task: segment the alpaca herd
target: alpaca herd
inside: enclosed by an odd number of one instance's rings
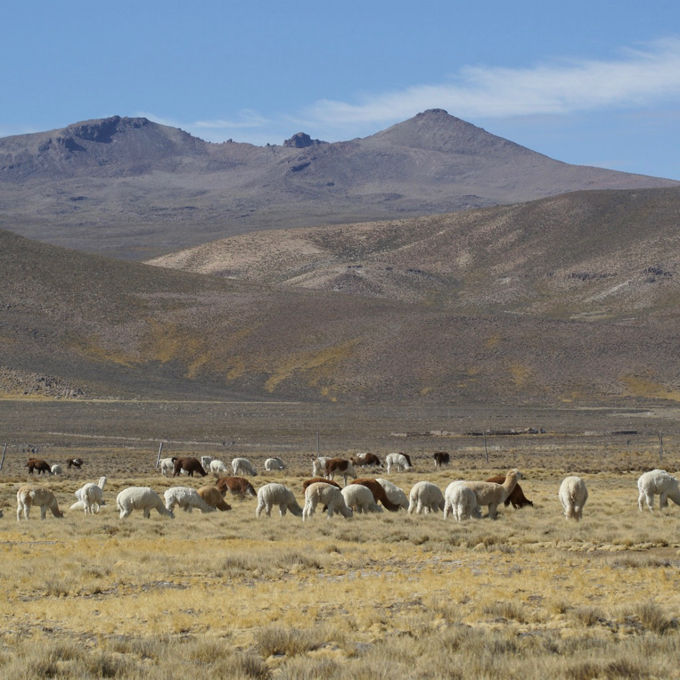
[[[312,457],[312,478],[302,481],[303,503],[299,504],[293,490],[278,482],[267,482],[257,490],[245,476],[257,477],[257,467],[245,457],[234,458],[230,464],[209,456],[199,458],[188,456],[159,459],[156,466],[162,475],[206,477],[211,472],[215,478],[213,482],[196,489],[189,486],[174,486],[165,490],[162,497],[149,486],[131,486],[120,491],[116,498],[116,508],[122,520],[138,509],[148,519],[153,509],[162,516],[174,518],[177,507],[189,513],[195,508],[203,513],[232,510],[225,498],[228,494],[242,501],[249,497],[257,498],[255,517],[270,516],[273,508],[278,506],[280,517],[290,513],[307,522],[320,506],[329,518],[338,513],[347,519],[356,514],[405,511],[409,515],[442,513],[444,519],[451,517],[458,522],[485,517],[496,519],[500,505],[511,505],[516,509],[533,505],[518,483],[524,476],[516,469],[482,480],[453,480],[444,489],[427,480],[415,481],[408,494],[394,482],[385,478],[357,478],[356,467],[384,467],[379,457],[369,453],[363,453],[349,458]],[[642,474],[638,480],[638,507],[641,512],[645,504],[653,512],[655,494],[659,496],[659,510],[666,508],[669,499],[680,506],[680,482],[665,470],[656,469]],[[41,519],[45,519],[49,510],[54,517],[64,517],[54,494],[48,487],[26,484],[17,489],[17,520],[27,520],[32,506],[40,507]],[[577,521],[582,519],[588,493],[584,479],[570,474],[562,480],[557,495],[565,517]],[[75,491],[76,502],[68,509],[82,511],[87,515],[97,514],[105,504],[103,496],[107,477],[103,476],[96,482],[88,482]],[[385,456],[384,468],[388,474],[415,470],[413,463],[407,453],[395,452]],[[26,464],[29,474],[62,474],[62,466],[31,457]],[[274,475],[287,469],[286,463],[278,456],[264,460],[264,472]],[[436,452],[433,457],[435,470],[441,471],[451,460],[446,452]],[[83,459],[75,458],[67,461],[68,468],[82,469]],[[343,486],[333,479],[342,476]]]

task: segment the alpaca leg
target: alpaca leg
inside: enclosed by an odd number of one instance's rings
[[[449,514],[451,510],[451,506],[448,500],[446,502],[445,500],[444,513],[444,519],[447,519]]]
[[[284,504],[280,504],[279,507],[280,516],[282,517],[285,516],[287,509],[286,505]]]
[[[262,511],[263,511],[265,506],[263,501],[259,501],[257,506],[256,509],[256,517],[260,518]]]
[[[643,500],[645,499],[645,495],[643,491],[639,491],[638,502],[638,507],[640,512],[644,511],[643,510]]]
[[[46,518],[47,507],[46,505],[42,505],[40,506],[41,514],[41,520],[45,520]]]
[[[489,509],[489,517],[492,519],[496,519],[497,515],[497,504],[493,503],[492,503],[488,505]]]
[[[144,508],[143,511],[143,516],[148,519],[149,517],[150,519],[150,509],[148,508]]]
[[[668,506],[667,495],[664,491],[660,495],[660,509],[662,510]]]

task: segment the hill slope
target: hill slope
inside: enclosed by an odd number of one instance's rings
[[[213,145],[174,128],[159,125],[142,118],[111,118],[78,123],[59,130],[0,139],[0,204],[5,228],[54,244],[133,259],[143,259],[221,237],[265,229],[407,217],[524,201],[576,190],[676,186],[678,182],[562,163],[493,135],[440,110],[430,110],[366,138],[329,144],[297,134],[281,146],[260,147],[232,142]]]
[[[538,314],[459,312],[447,305],[265,286],[117,261],[33,242],[0,230],[0,288],[3,313],[0,319],[0,390],[94,396],[133,396],[146,397],[327,399],[392,402],[436,399],[439,403],[545,403],[573,400],[590,403],[622,397],[674,398],[680,386],[677,337],[680,326],[675,308],[619,318],[590,320],[553,318]]]
[[[260,232],[217,241],[151,260],[151,264],[263,283],[359,294],[446,307],[456,313],[468,315],[506,313],[562,318],[615,318],[660,313],[680,302],[680,242],[676,231],[680,215],[680,189],[652,189],[648,190],[577,192],[527,203],[422,218],[315,228]]]

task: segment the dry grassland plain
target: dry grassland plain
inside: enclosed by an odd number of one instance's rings
[[[343,518],[317,514],[305,523],[292,515],[255,518],[255,499],[227,498],[233,510],[206,514],[177,511],[174,520],[154,514],[147,520],[138,511],[121,521],[115,508],[116,493],[128,485],[149,485],[159,493],[176,484],[198,487],[210,478],[164,478],[154,470],[154,448],[78,442],[41,448],[41,456],[58,463],[78,454],[87,460],[82,470],[34,480],[53,489],[66,517],[41,519],[36,507],[28,521],[16,522],[16,488],[30,478],[23,467],[27,454],[12,449],[0,476],[0,585],[0,676],[4,678],[291,678],[346,678],[398,680],[405,678],[677,678],[680,653],[680,506],[653,513],[638,511],[636,481],[640,472],[658,466],[657,450],[629,445],[605,445],[596,440],[534,437],[490,444],[488,462],[480,441],[418,443],[414,471],[389,475],[407,493],[416,481],[428,480],[443,488],[456,478],[481,479],[516,465],[524,473],[523,488],[535,507],[501,509],[499,518],[457,523],[438,514],[421,516],[387,512]],[[297,451],[231,450],[220,458],[247,455],[260,469],[254,486],[277,480],[291,487],[302,504],[301,481],[311,476],[310,449]],[[556,494],[561,479],[572,472],[584,476],[590,495],[581,523],[565,520]],[[91,516],[68,510],[77,487],[108,473],[101,513]],[[281,455],[290,465],[284,472],[264,473],[262,462],[270,454]],[[430,452],[442,448],[452,453],[452,466],[435,472]],[[670,454],[663,466],[675,473],[680,461]],[[322,453],[347,456],[358,449],[336,448]]]

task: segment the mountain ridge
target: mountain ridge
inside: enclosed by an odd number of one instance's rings
[[[576,190],[678,186],[676,181],[562,163],[497,136],[435,108],[364,138],[330,143],[295,135],[281,145],[260,147],[231,141],[217,144],[206,142],[183,131],[139,118],[113,117],[76,123],[58,130],[0,139],[0,207],[3,217],[2,227],[57,245],[129,259],[143,259],[228,236],[262,230],[411,217],[520,202]]]

